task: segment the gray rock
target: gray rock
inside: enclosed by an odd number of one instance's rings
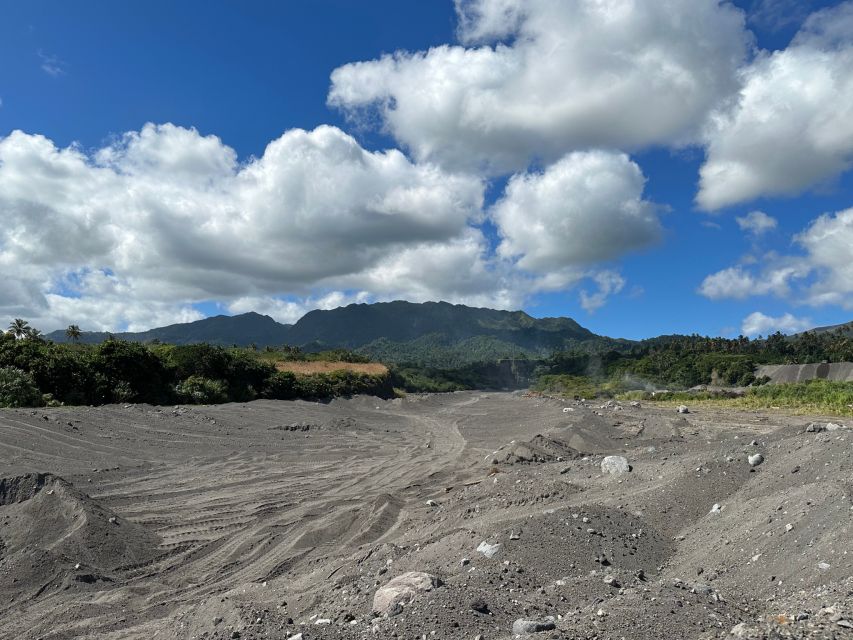
[[[630,472],[631,468],[626,458],[622,456],[606,456],[601,463],[601,468],[602,472],[613,474],[618,474]]]
[[[419,594],[441,586],[442,582],[438,577],[422,572],[408,572],[394,578],[375,592],[373,604],[373,612],[378,615],[382,615],[390,617],[401,613],[404,605],[411,603]]]
[[[500,543],[493,544],[483,541],[478,546],[476,550],[484,555],[489,558],[491,558],[496,555],[500,548]]]
[[[764,457],[760,454],[754,454],[749,456],[748,457],[748,462],[751,467],[755,467],[758,466],[764,462]]]
[[[525,619],[520,619],[515,620],[512,627],[513,634],[520,635],[525,635],[538,632],[547,631],[555,629],[555,623],[551,620],[541,620],[541,621]]]
[[[683,405],[681,405],[677,408],[677,412],[680,414],[686,414],[690,412],[687,406]]]

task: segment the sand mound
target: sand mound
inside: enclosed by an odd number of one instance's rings
[[[38,473],[0,479],[0,594],[12,591],[33,596],[53,588],[113,581],[120,567],[148,561],[157,555],[159,542],[157,536],[139,525],[126,521],[103,507],[60,477]]]
[[[584,456],[580,452],[562,441],[542,434],[537,434],[530,440],[523,442],[512,442],[497,450],[488,460],[492,464],[518,464],[550,462],[560,460],[571,460]]]

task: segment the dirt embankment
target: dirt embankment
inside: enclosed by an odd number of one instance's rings
[[[696,408],[683,415],[657,407],[563,403],[515,394],[470,392],[382,401],[367,396],[327,403],[260,401],[216,406],[160,407],[137,405],[0,411],[0,638],[59,640],[82,638],[280,639],[301,634],[303,639],[451,638],[509,640],[517,629],[545,629],[530,638],[726,639],[731,638],[853,638],[853,429],[831,416],[805,418]],[[608,455],[626,457],[630,471],[610,473],[600,463]]]
[[[356,363],[321,361],[280,361],[275,364],[277,370],[290,372],[301,375],[307,375],[321,373],[329,373],[337,371],[349,371],[357,373],[373,375],[384,375],[388,374],[388,369],[385,365],[378,363]]]

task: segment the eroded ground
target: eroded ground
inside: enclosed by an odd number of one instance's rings
[[[0,417],[0,635],[4,638],[284,638],[298,633],[310,638],[511,638],[515,619],[553,619],[555,629],[536,634],[544,638],[726,638],[734,627],[738,637],[853,638],[853,429],[805,432],[806,424],[844,421],[754,412],[695,411],[682,416],[669,409],[567,403],[512,394],[470,392],[384,401],[364,397],[325,404],[263,401],[207,407],[122,406],[2,411]],[[375,589],[406,571],[428,572],[443,582],[388,619],[371,613]],[[600,461],[607,454],[626,455],[633,470],[620,476],[601,473]],[[501,545],[490,559],[475,549],[483,542]],[[762,453],[765,463],[750,468],[747,455]]]

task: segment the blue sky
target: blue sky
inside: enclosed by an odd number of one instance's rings
[[[252,308],[289,322],[311,308],[385,299],[435,299],[526,310],[534,316],[569,315],[599,334],[639,338],[666,333],[751,334],[847,322],[853,314],[853,214],[841,215],[853,206],[853,133],[842,115],[853,111],[849,63],[853,58],[852,4],[766,0],[719,5],[710,0],[683,8],[696,33],[647,27],[660,16],[627,10],[617,31],[606,25],[583,2],[488,0],[410,0],[255,2],[0,2],[0,262],[9,277],[0,287],[0,314],[27,318],[47,331],[74,322],[86,329],[134,329]],[[757,210],[771,221],[759,229],[744,221]],[[606,71],[619,92],[599,81]],[[555,42],[567,50],[549,58]],[[703,166],[710,178],[699,188]]]

